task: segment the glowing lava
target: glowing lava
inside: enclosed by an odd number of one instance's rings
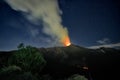
[[[69,37],[65,37],[64,41],[63,39],[63,44],[66,46],[70,46],[71,44]]]

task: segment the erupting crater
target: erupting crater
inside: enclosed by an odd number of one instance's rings
[[[71,45],[70,38],[69,37],[65,37],[63,41],[64,46],[70,46]]]

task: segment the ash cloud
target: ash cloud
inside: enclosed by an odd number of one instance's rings
[[[43,29],[42,29],[44,33],[50,36],[51,36],[51,37],[54,41],[52,42],[56,42],[57,45],[61,45],[63,38],[66,38],[64,37],[68,36],[68,32],[66,27],[65,27],[61,24],[62,20],[60,14],[61,16],[62,12],[59,7],[58,2],[58,0],[5,0],[10,6],[13,10],[21,12],[29,21],[35,24],[39,24],[42,20]],[[37,33],[33,34],[34,35]],[[36,31],[38,31],[37,29]]]

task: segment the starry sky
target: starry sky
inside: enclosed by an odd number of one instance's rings
[[[85,47],[100,45],[118,44],[120,43],[120,1],[114,0],[59,0],[59,6],[62,12],[61,19],[62,17],[62,25],[64,25],[68,30],[71,42],[74,44]],[[37,47],[50,47],[54,45],[51,45],[52,41],[50,36],[45,34],[42,32],[43,26],[41,22],[34,22],[35,24],[32,23],[23,16],[25,15],[21,13],[23,12],[13,10],[10,6],[10,5],[5,2],[5,0],[0,0],[0,50],[12,50],[16,49],[16,48],[19,43],[23,43],[27,45],[31,45]]]

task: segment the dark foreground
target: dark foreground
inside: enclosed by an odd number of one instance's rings
[[[37,50],[42,54],[42,55],[45,61],[45,64],[41,63],[39,67],[38,65],[37,68],[39,68],[37,69],[29,68],[30,67],[30,66],[37,67],[35,66],[32,66],[37,64],[39,63],[38,61],[37,63],[33,58],[35,57],[33,55],[31,59],[30,57],[28,61],[26,64],[29,63],[31,64],[27,66],[28,69],[23,68],[25,67],[19,69],[18,67],[17,70],[12,72],[2,73],[0,75],[0,80],[72,80],[77,80],[72,78],[76,75],[78,75],[86,77],[84,80],[108,80],[112,79],[114,80],[118,80],[120,79],[119,75],[120,67],[120,50],[111,48],[102,48],[94,50],[85,48],[79,46],[73,45],[72,45],[68,47],[63,47],[45,48],[41,48]],[[16,51],[12,51],[8,52],[0,52],[0,68],[1,72],[3,69],[3,67],[7,66],[9,59],[11,56],[11,55],[15,54]],[[15,77],[17,73],[21,73],[22,75],[17,76],[17,78],[17,79],[10,78],[9,79],[5,78],[10,76],[10,75],[14,76],[15,74]],[[38,78],[32,78],[35,76],[37,76],[37,77]],[[83,80],[84,79],[80,79],[78,78],[78,80]],[[24,79],[23,78],[23,74],[25,77]],[[36,62],[34,62],[31,61],[34,60]],[[19,77],[21,77],[21,79],[18,79]],[[27,57],[28,56],[26,56],[25,61]],[[41,68],[41,65],[42,66],[44,67]],[[16,64],[20,65],[17,63],[16,63]],[[39,79],[38,76],[39,76],[40,76]],[[23,73],[21,72],[24,72],[24,74]],[[38,69],[40,68],[40,70]]]

